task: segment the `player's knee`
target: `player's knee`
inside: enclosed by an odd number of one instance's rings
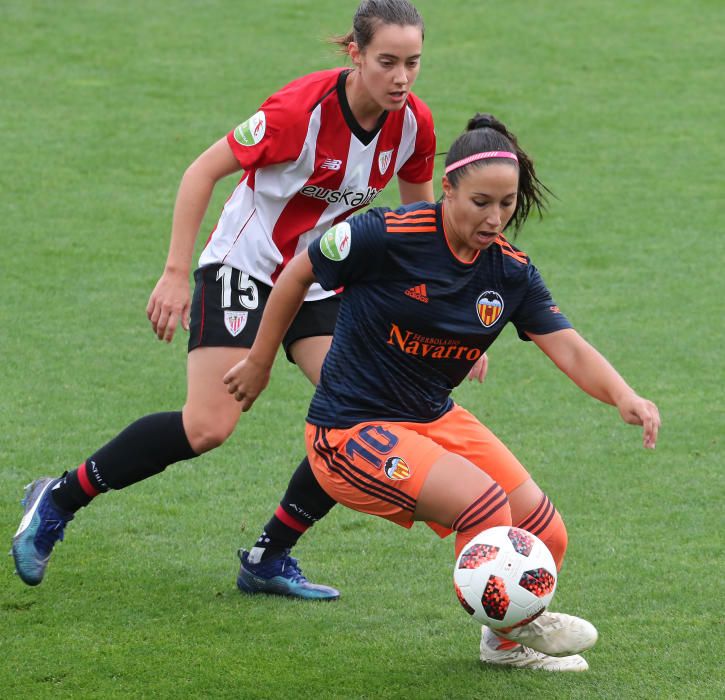
[[[198,454],[202,454],[218,447],[226,441],[233,431],[235,424],[229,424],[222,421],[215,422],[212,420],[198,420],[185,421],[185,429],[187,434],[187,438],[193,450]]]

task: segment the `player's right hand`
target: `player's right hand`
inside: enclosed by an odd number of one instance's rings
[[[146,310],[147,316],[158,339],[171,342],[177,327],[180,322],[184,330],[189,331],[190,315],[190,293],[188,276],[180,273],[165,271],[159,280],[150,296]]]
[[[624,421],[630,424],[643,426],[643,446],[648,449],[655,449],[658,434],[661,424],[661,420],[658,408],[653,402],[639,396],[632,392],[618,402],[617,407]]]
[[[227,390],[241,405],[242,412],[248,411],[252,406],[261,392],[265,389],[270,380],[271,366],[257,363],[248,356],[236,364],[224,375],[223,381],[227,386]]]

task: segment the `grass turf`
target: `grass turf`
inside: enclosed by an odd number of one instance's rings
[[[296,370],[280,360],[268,392],[223,448],[126,491],[105,496],[72,522],[41,587],[29,589],[12,575],[11,559],[0,572],[0,687],[3,697],[232,697],[405,698],[484,697],[629,698],[722,698],[723,452],[722,349],[723,112],[718,91],[725,41],[718,1],[478,3],[420,1],[427,24],[423,67],[416,91],[432,108],[442,151],[476,110],[491,111],[509,124],[536,159],[541,177],[558,194],[544,223],[529,222],[518,242],[541,269],[563,310],[639,391],[659,402],[665,426],[654,454],[639,448],[639,431],[579,392],[538,353],[506,332],[491,351],[491,372],[484,386],[463,385],[455,397],[497,432],[526,464],[566,518],[571,544],[554,607],[590,618],[602,632],[586,675],[552,675],[481,669],[477,659],[478,632],[458,606],[451,585],[452,546],[421,527],[408,531],[338,507],[297,549],[309,577],[341,587],[343,599],[329,606],[240,596],[234,587],[236,547],[251,542],[271,512],[303,450],[301,425],[311,390]],[[0,215],[2,238],[0,460],[0,523],[8,544],[19,520],[22,485],[34,477],[72,467],[134,419],[150,411],[179,409],[185,390],[183,338],[166,347],[153,339],[143,310],[163,264],[175,191],[184,168],[200,151],[249,115],[269,93],[297,75],[336,64],[324,37],[347,30],[356,2],[274,0],[258,4],[170,0],[120,3],[7,0],[0,25]],[[219,185],[202,231],[209,231],[232,182]],[[377,201],[393,205],[397,195],[392,188]]]

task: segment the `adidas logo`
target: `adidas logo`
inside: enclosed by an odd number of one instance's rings
[[[423,285],[417,285],[405,291],[405,294],[412,298],[424,303],[428,303],[429,301],[427,294],[426,285],[422,284]]]

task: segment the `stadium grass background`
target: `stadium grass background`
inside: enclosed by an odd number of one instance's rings
[[[427,25],[423,69],[415,91],[432,106],[442,151],[476,110],[491,111],[509,124],[537,160],[540,177],[558,194],[545,221],[529,223],[517,243],[532,256],[577,329],[607,355],[633,385],[659,404],[665,424],[655,453],[640,448],[640,430],[622,424],[615,411],[584,396],[539,353],[507,331],[491,351],[491,372],[484,386],[464,385],[454,394],[512,447],[562,512],[570,532],[570,549],[553,608],[583,615],[602,633],[584,676],[481,669],[477,651],[479,633],[455,600],[451,582],[452,546],[421,526],[409,531],[338,507],[297,549],[309,578],[341,587],[342,600],[328,606],[238,594],[235,549],[254,540],[303,452],[303,420],[311,389],[295,368],[279,360],[269,390],[223,448],[121,493],[106,495],[70,524],[42,586],[28,589],[13,575],[11,558],[0,570],[0,693],[3,697],[484,698],[722,698],[723,364],[723,105],[724,21],[720,0],[440,2],[419,0]],[[153,338],[143,310],[163,265],[175,193],[183,170],[200,151],[255,111],[266,96],[293,77],[340,62],[323,38],[348,29],[356,0],[269,0],[265,3],[165,0],[138,2],[4,0],[0,25],[0,228],[2,239],[0,314],[0,531],[8,546],[19,520],[22,488],[31,478],[72,467],[140,414],[180,408],[185,394],[185,337],[166,347]],[[218,186],[200,237],[202,243],[233,183]],[[392,187],[377,201],[393,205],[398,194]]]

